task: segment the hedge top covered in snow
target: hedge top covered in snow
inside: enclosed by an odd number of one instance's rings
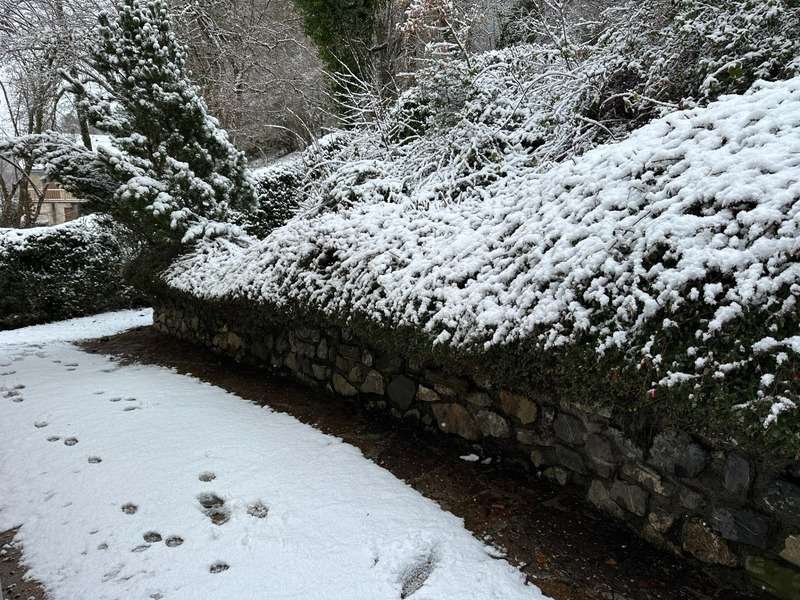
[[[770,400],[768,422],[795,405],[796,388],[789,366],[800,350],[796,301],[800,293],[800,77],[783,82],[757,84],[747,95],[725,97],[705,108],[673,113],[636,131],[624,142],[602,146],[543,173],[519,167],[483,191],[486,201],[420,210],[409,204],[359,203],[337,212],[292,221],[264,240],[242,248],[225,240],[203,244],[164,273],[168,285],[203,298],[244,298],[280,307],[299,305],[341,317],[363,316],[389,326],[410,326],[427,332],[436,343],[465,348],[491,347],[526,338],[546,349],[593,340],[600,355],[612,349],[635,354],[659,375],[661,384],[685,383],[708,377],[719,380],[744,367],[763,372],[752,401]],[[677,346],[669,332],[688,328]],[[755,314],[755,329],[740,324]]]
[[[66,234],[71,237],[82,236],[89,242],[93,241],[97,235],[109,228],[111,220],[105,215],[92,214],[55,226],[45,226],[20,229],[14,228],[0,228],[0,258],[9,252],[21,250],[25,246],[32,242],[61,236]]]

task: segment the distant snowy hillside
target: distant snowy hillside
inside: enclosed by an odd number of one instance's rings
[[[203,298],[246,298],[278,307],[303,306],[341,317],[361,316],[389,326],[410,326],[427,332],[435,343],[473,349],[499,346],[526,337],[548,350],[592,338],[598,353],[621,351],[652,369],[661,386],[724,379],[745,371],[759,381],[748,400],[761,408],[765,426],[796,405],[797,387],[792,368],[800,353],[797,311],[800,277],[800,77],[775,83],[759,83],[745,95],[724,97],[705,108],[673,113],[640,129],[620,143],[602,146],[542,173],[531,167],[518,167],[482,189],[482,200],[421,209],[418,202],[364,202],[311,218],[293,220],[266,239],[243,248],[225,240],[203,244],[164,273],[168,285]]]

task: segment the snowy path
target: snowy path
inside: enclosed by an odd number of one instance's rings
[[[130,311],[72,322],[0,333],[0,531],[19,526],[27,564],[55,600],[148,599],[390,600],[406,597],[416,600],[535,600],[545,598],[537,588],[525,585],[523,576],[467,532],[461,521],[361,455],[357,449],[284,415],[259,407],[221,389],[161,367],[117,365],[105,357],[84,353],[63,340],[102,336],[149,322],[150,314]]]

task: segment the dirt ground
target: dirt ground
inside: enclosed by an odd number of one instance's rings
[[[730,586],[739,573],[706,569],[694,561],[684,560],[656,550],[587,504],[577,489],[560,487],[524,474],[496,459],[487,465],[458,459],[468,449],[457,441],[419,431],[367,412],[354,404],[302,386],[290,380],[236,364],[190,344],[163,335],[148,327],[81,344],[83,350],[111,355],[122,361],[164,365],[236,393],[241,397],[285,413],[360,448],[366,456],[464,520],[467,528],[480,538],[502,549],[509,561],[518,566],[532,581],[555,600],[767,600],[765,594],[735,592]],[[46,598],[39,587],[21,581],[19,546],[0,556],[0,577],[7,600]],[[13,531],[0,535],[0,547],[12,539]]]
[[[36,581],[24,581],[26,570],[21,563],[21,547],[13,542],[16,531],[12,530],[0,533],[0,600],[42,600],[46,598],[44,591]]]

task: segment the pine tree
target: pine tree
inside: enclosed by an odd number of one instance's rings
[[[99,31],[101,41],[93,52],[93,66],[105,83],[99,92],[87,88],[85,101],[90,123],[114,136],[116,146],[133,164],[142,166],[144,173],[127,181],[116,193],[117,199],[138,214],[151,214],[159,220],[168,218],[171,230],[191,232],[191,237],[200,234],[204,219],[223,220],[229,208],[243,208],[251,203],[255,191],[247,175],[244,155],[236,150],[216,120],[209,115],[204,102],[186,73],[186,50],[176,39],[165,3],[160,0],[123,0],[116,17],[101,14]]]
[[[204,102],[186,69],[186,51],[176,38],[165,2],[161,0],[122,0],[114,16],[100,15],[98,33],[100,40],[90,56],[95,84],[87,85],[63,72],[70,88],[83,98],[81,107],[94,127],[113,136],[114,150],[100,149],[93,153],[64,137],[53,133],[17,141],[16,148],[25,150],[47,165],[49,174],[78,195],[87,194],[96,199],[98,185],[107,190],[111,180],[119,185],[105,208],[153,242],[177,239],[187,242],[202,236],[227,234],[235,228],[225,222],[230,210],[245,210],[254,203],[255,188],[247,171],[246,158],[231,143],[226,132],[208,112]]]

